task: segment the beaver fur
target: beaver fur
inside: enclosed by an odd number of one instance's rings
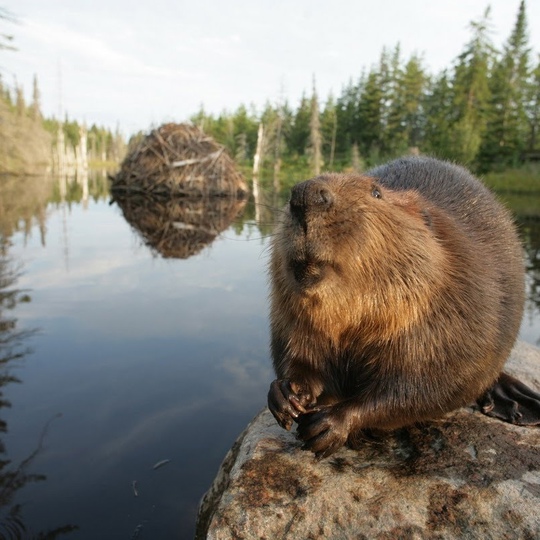
[[[271,350],[277,379],[271,384],[267,402],[278,423],[288,430],[296,420],[298,434],[307,448],[324,458],[346,443],[355,446],[363,430],[387,430],[434,418],[479,399],[483,412],[515,423],[534,424],[540,423],[540,396],[501,371],[518,334],[524,303],[524,267],[520,242],[509,213],[480,181],[462,167],[430,158],[410,157],[399,159],[361,175],[326,174],[295,185],[271,243]]]

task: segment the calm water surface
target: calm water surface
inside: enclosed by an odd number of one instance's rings
[[[106,193],[95,184],[93,198],[81,186],[50,183],[28,180],[22,192],[12,185],[2,191],[2,236],[10,242],[4,250],[11,261],[23,271],[14,287],[21,289],[15,307],[2,315],[18,319],[13,331],[35,331],[16,348],[24,357],[6,362],[0,368],[18,379],[17,383],[4,376],[0,381],[1,400],[12,403],[0,410],[6,430],[1,436],[0,459],[10,461],[0,466],[1,535],[25,526],[23,537],[90,539],[147,539],[192,538],[198,502],[210,484],[224,455],[247,423],[264,405],[272,373],[268,350],[265,268],[267,262],[264,235],[250,218],[253,209],[227,208],[220,215],[215,208],[204,218],[202,208],[144,208],[139,205],[110,205]],[[529,215],[523,226],[528,244],[530,299],[520,337],[538,345],[540,325],[538,302],[539,226]],[[182,235],[191,239],[179,249],[172,244]],[[8,514],[11,508],[18,524]]]

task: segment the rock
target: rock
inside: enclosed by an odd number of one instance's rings
[[[317,461],[311,453],[303,450],[295,435],[280,428],[266,408],[260,412],[241,435],[227,455],[212,486],[203,498],[199,511],[196,539],[271,539],[280,538],[303,539],[540,539],[540,429],[515,426],[491,419],[469,408],[456,411],[439,420],[366,439],[364,447],[356,451],[344,448],[326,460]],[[534,388],[540,389],[540,350],[520,342],[515,348],[506,369]]]

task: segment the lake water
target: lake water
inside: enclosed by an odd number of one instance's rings
[[[1,317],[18,319],[15,325],[3,325],[4,336],[25,330],[14,349],[22,358],[8,359],[8,343],[0,351],[0,421],[5,423],[0,443],[0,537],[98,539],[144,539],[193,538],[198,502],[212,481],[225,454],[252,417],[265,405],[268,386],[273,377],[268,348],[266,265],[269,215],[261,217],[265,225],[256,226],[253,205],[235,205],[222,200],[210,208],[166,203],[155,205],[131,201],[110,205],[104,178],[97,176],[88,185],[41,179],[0,179],[0,226],[4,255],[21,274],[12,288],[21,289]],[[528,303],[520,338],[538,345],[540,338],[540,207],[519,218],[528,256]]]

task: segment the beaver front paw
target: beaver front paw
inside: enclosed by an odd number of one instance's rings
[[[293,420],[297,420],[299,416],[307,411],[306,407],[312,402],[312,394],[301,385],[297,383],[292,382],[288,379],[277,379],[272,382],[268,394],[268,406],[279,425],[285,429],[290,430],[292,425]]]
[[[301,440],[304,441],[304,448],[313,451],[318,459],[326,458],[334,453],[346,443],[349,433],[349,429],[342,413],[334,407],[325,407],[318,409],[309,411],[298,419],[298,425],[297,432]]]

